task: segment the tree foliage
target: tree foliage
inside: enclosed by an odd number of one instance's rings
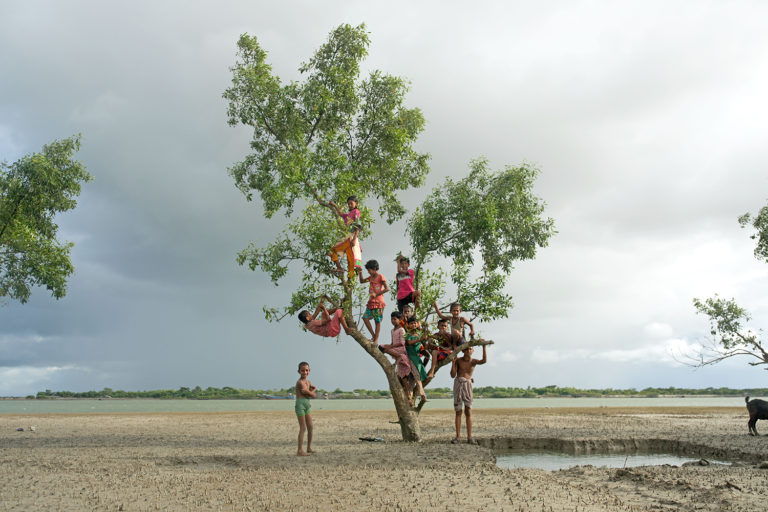
[[[747,310],[739,306],[734,299],[722,299],[717,295],[702,301],[696,297],[692,300],[697,313],[708,316],[710,323],[711,342],[695,356],[695,366],[710,365],[734,356],[745,355],[757,360],[749,361],[750,366],[768,365],[768,354],[761,338],[762,330],[755,331],[747,327],[747,323],[751,320],[751,316]],[[768,262],[768,206],[764,206],[754,217],[749,213],[745,213],[737,219],[742,228],[750,224],[757,231],[750,237],[758,242],[753,254],[756,259]]]
[[[264,306],[266,317],[272,321],[314,306],[320,297],[328,296],[335,305],[342,305],[352,338],[380,365],[386,374],[405,440],[418,440],[418,426],[393,366],[357,328],[351,312],[360,308],[368,294],[352,280],[342,277],[341,287],[328,256],[329,249],[348,232],[334,203],[343,204],[350,195],[358,196],[362,227],[358,238],[364,242],[377,219],[392,223],[404,217],[406,210],[400,199],[402,190],[423,186],[428,170],[428,155],[416,151],[415,142],[425,123],[420,109],[405,107],[406,80],[374,70],[361,79],[359,65],[367,53],[369,38],[364,26],[341,25],[299,70],[303,80],[283,84],[267,62],[267,54],[255,37],[243,34],[238,41],[238,60],[232,69],[232,86],[225,91],[230,125],[244,124],[253,128],[250,154],[228,171],[248,201],[259,196],[267,219],[282,211],[289,220],[281,234],[268,245],[251,244],[237,255],[239,264],[267,272],[275,286],[288,275],[292,263],[302,271],[301,283],[293,292],[289,304],[281,309]],[[444,271],[438,267],[431,271],[424,266],[436,255],[450,258],[452,281],[458,286],[459,294],[483,319],[505,317],[512,301],[503,291],[514,261],[533,258],[538,247],[543,247],[554,231],[552,220],[542,218],[543,202],[531,193],[537,170],[527,165],[491,173],[486,159],[472,161],[469,177],[455,182],[450,180],[430,194],[408,224],[424,297],[437,301],[444,292]],[[476,252],[484,268],[479,279],[469,278]],[[449,365],[458,351],[440,363]]]
[[[512,305],[512,298],[504,292],[507,278],[515,262],[534,258],[538,248],[546,246],[550,237],[555,233],[553,219],[543,217],[545,203],[532,192],[539,170],[527,164],[516,167],[508,166],[497,172],[490,171],[487,159],[479,158],[471,162],[469,174],[458,182],[449,177],[429,195],[409,220],[408,229],[417,269],[425,265],[435,256],[442,256],[451,262],[451,278],[457,289],[457,298],[465,310],[484,320],[506,317]],[[478,259],[481,267],[480,278],[470,278],[474,264]]]
[[[747,212],[738,218],[739,224],[744,228],[749,224],[757,231],[749,237],[758,242],[754,251],[755,258],[768,262],[768,205],[761,208],[755,216]]]
[[[74,269],[69,256],[72,243],[59,241],[57,237],[58,225],[54,222],[55,214],[74,208],[83,183],[93,179],[81,162],[74,160],[73,156],[79,149],[81,136],[74,136],[44,146],[41,152],[26,156],[11,164],[0,163],[0,297],[7,297],[24,303],[28,301],[33,286],[45,286],[57,300],[65,295],[67,278],[72,274]]]
[[[421,110],[403,105],[409,85],[404,79],[376,71],[360,79],[360,63],[367,54],[369,39],[364,26],[340,25],[310,60],[299,68],[305,80],[282,85],[267,62],[267,54],[256,38],[245,34],[238,40],[238,62],[232,68],[232,85],[223,95],[229,102],[229,124],[244,124],[253,128],[252,153],[228,170],[237,186],[250,201],[256,193],[261,198],[267,219],[282,209],[292,220],[277,240],[262,248],[253,243],[238,255],[238,263],[265,270],[275,284],[287,274],[289,263],[296,262],[303,266],[303,281],[284,313],[293,313],[319,296],[319,288],[327,289],[332,282],[331,266],[326,255],[333,243],[344,234],[343,224],[330,205],[330,200],[342,204],[350,194],[378,203],[378,213],[390,223],[402,217],[406,211],[398,196],[402,190],[422,185],[428,170],[428,155],[416,151],[413,145],[425,125]],[[370,203],[360,205],[363,227],[371,224],[373,216]],[[293,215],[297,200],[304,208],[299,216]],[[365,228],[359,237],[363,240],[370,234]]]
[[[720,361],[734,356],[743,355],[749,356],[757,361],[750,361],[749,365],[768,365],[768,355],[761,339],[761,331],[753,331],[745,326],[751,319],[750,313],[736,304],[735,299],[723,299],[716,294],[713,298],[709,298],[703,301],[695,298],[693,304],[699,314],[703,314],[710,319],[710,333],[712,337],[712,342],[696,355],[696,364],[700,366],[715,364]]]

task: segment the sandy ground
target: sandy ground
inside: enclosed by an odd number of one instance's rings
[[[170,414],[0,415],[0,510],[463,510],[553,511],[628,510],[765,510],[768,488],[768,463],[768,437],[748,437],[745,408],[681,409],[600,408],[596,409],[537,409],[477,410],[474,414],[474,432],[481,446],[450,445],[453,434],[453,411],[424,411],[421,416],[423,443],[403,444],[392,411],[315,411],[315,456],[296,457],[297,422],[293,413],[275,412]],[[493,453],[506,447],[550,448],[574,452],[654,450],[736,462],[733,466],[648,467],[625,469],[581,467],[551,472],[533,469],[498,469]],[[372,443],[358,441],[359,436],[382,436],[386,442]]]

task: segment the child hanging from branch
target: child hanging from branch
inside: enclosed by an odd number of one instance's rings
[[[350,334],[350,329],[344,317],[344,313],[342,307],[335,307],[329,311],[325,308],[324,301],[327,299],[332,302],[327,296],[323,296],[320,301],[314,313],[310,315],[309,311],[305,310],[301,311],[298,315],[299,320],[303,323],[305,328],[313,333],[323,337],[335,337],[339,335],[342,326],[346,334]]]
[[[348,229],[348,234],[331,248],[330,257],[331,261],[337,266],[336,270],[339,274],[343,273],[343,269],[340,263],[340,257],[346,254],[347,264],[347,277],[351,279],[354,276],[356,268],[360,268],[362,261],[362,253],[359,241],[359,234],[361,227],[359,220],[361,215],[358,207],[358,201],[357,196],[352,195],[347,198],[347,204],[349,212],[345,213],[331,200],[328,204],[334,208],[338,216],[343,220],[345,225]]]

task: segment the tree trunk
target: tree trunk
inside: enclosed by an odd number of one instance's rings
[[[402,439],[407,442],[419,442],[421,439],[420,428],[418,418],[418,412],[409,404],[407,395],[393,366],[390,368],[385,368],[385,372],[387,376],[392,397],[398,417],[401,430]]]
[[[349,333],[370,356],[376,360],[386,375],[401,429],[402,439],[407,442],[419,442],[421,437],[417,411],[409,404],[407,395],[397,374],[396,366],[390,362],[387,355],[379,351],[377,346],[373,345],[355,326],[350,315],[346,318],[351,328]]]
[[[397,374],[396,366],[390,362],[389,358],[370,342],[357,327],[347,309],[344,314],[350,328],[349,335],[379,364],[387,377],[391,394],[398,417],[401,429],[402,439],[407,442],[419,442],[421,438],[419,419],[419,413],[425,402],[420,402],[416,408],[410,406],[407,395]],[[492,345],[493,341],[477,338],[460,345],[449,357],[438,363],[435,372],[446,365],[450,365],[463,349],[471,346],[486,345]],[[422,383],[425,387],[432,379],[427,379]]]

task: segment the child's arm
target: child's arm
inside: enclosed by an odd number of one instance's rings
[[[474,337],[475,333],[474,327],[472,323],[464,317],[461,317],[461,319],[464,325],[468,325],[470,328],[470,336],[473,337]]]
[[[436,301],[433,301],[433,305],[435,310],[437,314],[440,319],[448,319],[451,318],[447,315],[442,314],[442,313],[439,308]]]
[[[312,398],[316,398],[316,393],[317,387],[313,385],[310,381],[307,381],[307,394]]]
[[[382,288],[379,293],[376,294],[377,297],[382,295],[385,293],[389,292],[390,290],[387,280],[382,276],[383,285]]]
[[[336,203],[333,201],[329,201],[329,203],[328,204],[333,207],[336,212],[339,216],[342,216],[343,213]]]
[[[323,306],[323,301],[321,298],[321,300],[316,308],[315,312],[307,319],[308,322],[313,320],[317,317],[319,313],[325,309],[324,304]]]
[[[359,279],[361,284],[369,281],[370,280],[370,276],[364,278],[362,272],[357,270],[358,267],[356,267],[356,272],[358,273]]]
[[[397,283],[396,284],[396,289],[400,288],[399,287],[399,281],[396,276],[400,273],[400,262],[403,257],[401,253],[398,253],[395,260],[396,264],[396,270],[395,274]]]
[[[311,388],[311,384],[309,381],[300,379],[298,383],[298,389],[300,397],[304,398],[308,397],[315,398],[315,392]]]
[[[487,362],[487,358],[486,343],[482,345],[483,352],[483,356],[481,360],[473,360],[473,363],[477,365],[481,365],[486,363]]]
[[[423,337],[419,338],[416,338],[411,340],[407,339],[406,340],[406,344],[409,345],[413,345],[422,341],[423,341]]]
[[[455,378],[456,377],[458,368],[457,363],[457,359],[453,359],[451,368],[450,372],[450,376],[451,378]]]

